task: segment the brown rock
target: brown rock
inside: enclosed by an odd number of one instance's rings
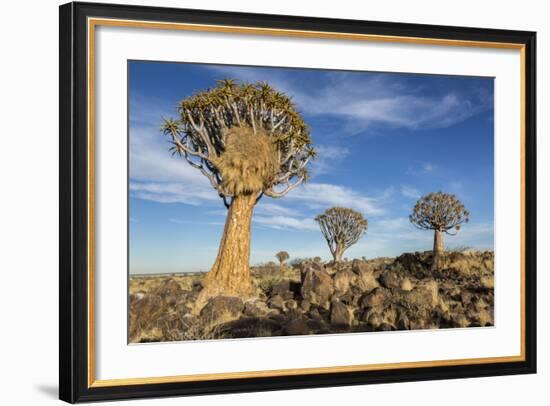
[[[311,332],[318,332],[325,329],[329,329],[328,328],[326,324],[323,320],[319,319],[309,319],[305,322],[309,328]]]
[[[402,330],[406,330],[410,329],[410,322],[407,316],[407,315],[402,313],[399,317],[397,323],[397,329]]]
[[[288,292],[290,292],[290,280],[284,280],[277,283],[272,286],[270,294],[272,295],[276,295],[277,294],[282,295]]]
[[[439,301],[438,287],[438,283],[435,281],[426,281],[418,284],[412,291],[408,292],[403,292],[402,294],[404,302],[418,307],[427,308],[433,308],[438,305]]]
[[[155,293],[164,298],[165,297],[170,296],[174,296],[181,292],[182,290],[181,286],[178,283],[172,279],[167,279],[162,282],[158,288],[157,288]]]
[[[394,330],[393,326],[387,323],[383,323],[376,329],[379,331],[390,331]]]
[[[378,288],[371,292],[371,293],[364,296],[361,302],[363,308],[364,307],[381,307],[385,301],[386,300],[386,296],[383,290],[379,288]]]
[[[316,304],[325,308],[328,309],[330,305],[330,300],[333,294],[334,290],[331,277],[325,270],[314,270],[310,268],[309,270],[305,272],[301,289],[301,296],[312,304]]]
[[[285,306],[287,310],[296,310],[298,306],[297,302],[295,300],[291,299],[285,302]]]
[[[246,302],[244,306],[243,314],[247,316],[258,317],[266,315],[269,311],[269,307],[263,302],[261,301],[257,301],[255,302]]]
[[[377,328],[382,324],[382,317],[377,313],[372,313],[367,316],[367,323],[372,326],[372,327]]]
[[[340,295],[344,294],[349,290],[351,286],[355,284],[358,278],[356,274],[350,270],[344,269],[335,273],[333,280],[335,294]]]
[[[358,267],[354,270],[358,276],[357,280],[356,285],[362,292],[370,292],[375,289],[379,287],[380,285],[375,276],[374,270],[369,267],[362,266],[364,267]]]
[[[223,324],[218,331],[224,337],[238,338],[255,337],[269,337],[275,335],[280,335],[281,325],[276,321],[268,318],[246,317]]]
[[[282,296],[278,295],[274,295],[269,299],[267,303],[268,307],[281,310],[284,310],[284,304],[285,302]]]
[[[400,287],[402,291],[408,292],[412,290],[413,289],[413,285],[409,278],[405,278],[401,281],[401,285]]]
[[[400,288],[401,284],[401,281],[397,273],[390,271],[387,271],[383,272],[379,279],[380,283],[385,287],[389,289],[395,289]]]
[[[244,305],[241,299],[237,297],[223,296],[218,296],[209,299],[207,303],[200,312],[200,317],[210,323],[214,323],[229,318],[235,318],[240,315],[244,307]]]
[[[306,335],[311,333],[310,329],[306,321],[301,318],[294,318],[287,323],[284,328],[284,335]]]
[[[341,327],[350,327],[352,320],[352,315],[350,311],[347,306],[338,300],[333,300],[331,304],[330,315],[330,321],[331,325]]]

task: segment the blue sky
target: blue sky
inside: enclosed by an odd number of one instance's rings
[[[326,244],[313,218],[331,206],[347,206],[359,211],[370,221],[367,234],[344,255],[349,258],[360,257],[396,256],[403,252],[432,249],[432,232],[418,230],[407,220],[411,208],[421,195],[438,190],[457,194],[471,214],[470,221],[457,236],[445,238],[447,247],[465,246],[493,250],[493,164],[494,160],[493,111],[493,78],[253,67],[156,62],[130,61],[129,66],[129,190],[130,273],[208,271],[215,258],[226,214],[223,203],[204,176],[178,156],[170,157],[168,139],[160,135],[161,117],[176,117],[176,103],[196,91],[215,86],[217,79],[230,78],[248,82],[264,81],[291,96],[309,126],[318,157],[311,165],[311,180],[280,199],[263,197],[255,208],[252,233],[251,264],[274,260],[276,251],[287,250],[292,258],[319,256],[327,260],[331,257]]]

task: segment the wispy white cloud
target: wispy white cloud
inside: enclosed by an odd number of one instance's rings
[[[321,183],[306,183],[305,185],[293,190],[287,195],[286,199],[301,202],[312,208],[321,209],[326,209],[335,206],[341,206],[355,209],[366,215],[379,215],[385,212],[380,202],[385,196],[377,197],[369,197],[354,190],[343,186]]]
[[[206,201],[218,201],[219,199],[214,191],[205,189],[191,184],[167,182],[139,182],[131,181],[129,187],[130,191],[133,196],[144,200],[148,200],[163,203],[183,203],[197,206]]]
[[[256,205],[254,211],[256,214],[268,216],[270,215],[287,216],[297,216],[300,214],[299,211],[293,208],[286,207],[279,204],[269,202],[269,200],[263,199]]]
[[[185,220],[174,218],[169,218],[168,221],[172,223],[179,224],[186,224],[203,225],[222,226],[225,224],[222,222],[208,222],[193,221]]]
[[[491,95],[479,92],[463,93],[449,91],[448,93],[436,96],[428,96],[420,89],[408,86],[399,81],[398,76],[385,76],[373,74],[368,77],[361,77],[348,72],[334,72],[326,74],[326,80],[323,85],[305,90],[300,84],[292,81],[282,71],[254,69],[217,65],[209,68],[223,77],[232,77],[246,82],[266,81],[287,94],[291,95],[299,110],[309,114],[341,117],[347,121],[345,128],[348,132],[361,132],[374,125],[383,125],[414,130],[420,128],[446,128],[463,121],[489,108],[492,101]]]
[[[137,198],[164,203],[184,203],[198,206],[203,201],[215,202],[220,200],[207,179],[197,170],[193,168],[179,156],[170,156],[169,143],[161,141],[161,135],[157,128],[150,126],[135,126],[130,127],[130,163],[129,167],[130,175],[130,194]]]
[[[350,154],[350,150],[346,147],[325,145],[319,145],[314,147],[317,153],[317,155],[315,159],[311,162],[310,167],[312,176],[315,176],[327,173],[334,167],[334,165],[339,163]]]
[[[283,216],[253,216],[253,222],[262,225],[267,226],[271,228],[278,229],[291,229],[303,231],[318,231],[319,229],[313,218],[298,218]]]
[[[493,249],[492,245],[493,241],[494,225],[491,223],[468,223],[463,226],[456,236],[450,237],[447,239],[449,247],[456,246],[465,246],[483,249]],[[491,245],[488,245],[489,241]]]
[[[409,166],[409,167],[406,172],[406,174],[413,175],[423,175],[433,173],[438,167],[434,164],[430,162],[417,162],[413,165]]]
[[[412,199],[417,199],[421,197],[421,195],[420,191],[412,187],[406,186],[402,186],[400,190],[401,194],[405,197]]]
[[[384,218],[379,219],[375,222],[371,222],[369,233],[371,239],[378,239],[394,241],[398,241],[402,244],[404,241],[413,242],[428,243],[433,240],[433,235],[417,228],[412,224],[410,222],[407,216],[402,217]]]

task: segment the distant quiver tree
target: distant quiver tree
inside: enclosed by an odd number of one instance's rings
[[[355,243],[366,233],[368,225],[368,221],[364,218],[362,214],[350,208],[334,207],[326,210],[323,214],[318,215],[315,219],[319,224],[322,233],[327,242],[330,251],[333,257],[334,262],[340,262],[344,252]]]
[[[433,246],[434,264],[436,264],[437,260],[444,251],[444,233],[450,235],[455,235],[460,230],[461,225],[468,222],[470,213],[465,208],[461,201],[454,195],[441,192],[434,192],[421,197],[414,206],[412,212],[409,217],[410,221],[418,228],[424,230],[434,230],[434,242]]]
[[[254,206],[264,195],[274,198],[282,197],[308,179],[307,164],[315,155],[308,128],[289,97],[265,83],[239,84],[232,80],[226,79],[218,82],[216,87],[199,92],[181,101],[178,106],[178,118],[165,119],[161,130],[172,142],[171,151],[185,159],[189,165],[198,170],[208,179],[228,210],[225,226],[216,259],[210,271],[205,278],[203,290],[212,296],[217,294],[244,295],[249,293],[251,286],[249,266],[251,220]]]
[[[275,255],[276,257],[279,261],[280,267],[282,268],[286,260],[288,260],[290,256],[289,256],[288,252],[284,251],[280,251],[276,254]]]

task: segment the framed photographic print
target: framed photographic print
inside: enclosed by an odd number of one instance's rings
[[[536,371],[536,288],[535,33],[528,32],[69,2],[60,7],[60,396],[67,402],[284,389],[532,373]]]

